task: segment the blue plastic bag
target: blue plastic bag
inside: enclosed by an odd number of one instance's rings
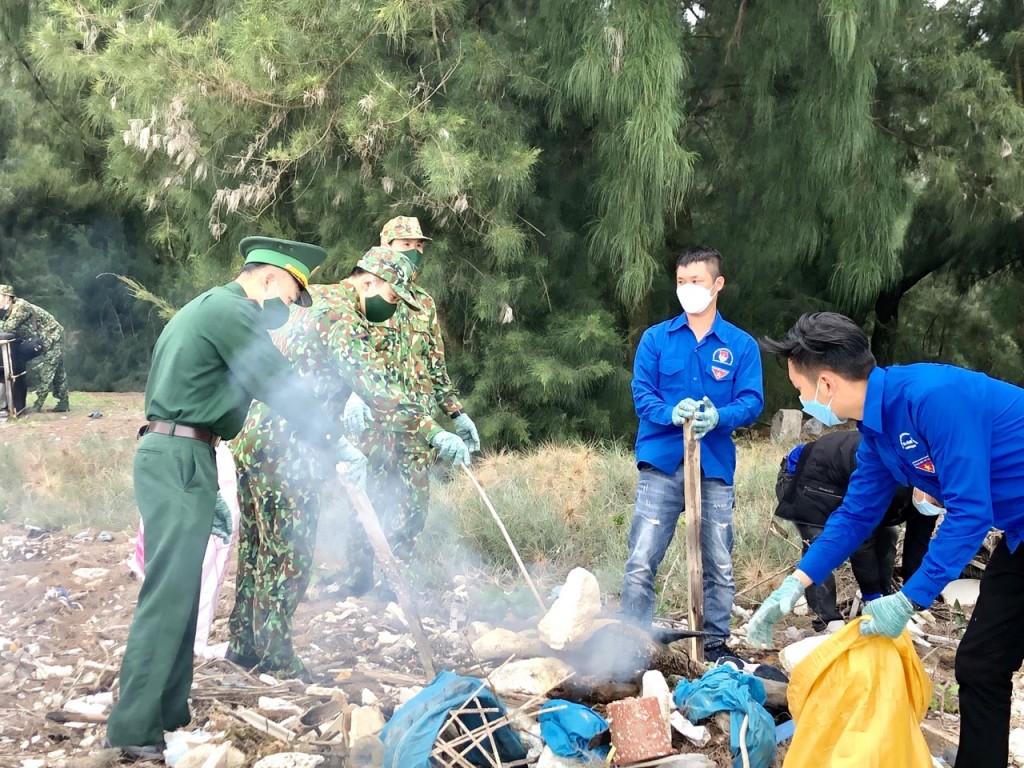
[[[590,749],[588,745],[593,737],[607,730],[609,726],[606,720],[590,709],[582,705],[564,700],[555,699],[548,702],[538,716],[542,738],[556,756],[586,761],[603,761],[610,748],[606,745]]]

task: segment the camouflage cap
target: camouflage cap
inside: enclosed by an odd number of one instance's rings
[[[0,284],[0,295],[12,296],[12,297],[16,295],[14,291],[13,286],[9,284]]]
[[[418,311],[420,307],[413,297],[408,287],[412,276],[412,264],[404,255],[388,247],[376,246],[367,251],[355,266],[380,278],[386,282],[393,288],[400,298],[414,310]]]
[[[419,221],[416,217],[406,217],[401,216],[390,219],[384,226],[380,234],[382,246],[388,246],[393,240],[400,239],[431,240],[423,234]]]

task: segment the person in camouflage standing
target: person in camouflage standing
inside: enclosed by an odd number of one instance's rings
[[[53,412],[69,412],[69,396],[63,349],[64,328],[49,312],[21,298],[16,298],[12,285],[0,284],[0,332],[13,333],[22,342],[41,340],[44,352],[36,358],[32,372],[37,381],[34,391],[36,398],[31,410],[37,412],[41,411],[48,394],[52,393],[58,402]]]
[[[307,588],[311,573],[324,473],[313,454],[293,437],[285,422],[271,414],[262,403],[255,403],[237,440],[232,446],[238,473],[242,514],[238,560],[236,601],[229,622],[229,660],[246,668],[309,680],[309,674],[293,651],[291,635],[292,617]],[[292,313],[288,323],[274,337],[275,343],[316,391],[325,407],[340,421],[347,398],[354,392],[378,412],[387,412],[391,423],[426,451],[433,445],[454,461],[469,462],[469,450],[456,434],[444,431],[406,390],[399,387],[389,372],[392,365],[372,343],[372,329],[405,308],[409,317],[420,310],[408,286],[412,269],[408,260],[390,249],[377,247],[363,255],[352,274],[337,285],[311,287],[312,307]]]
[[[429,501],[429,467],[434,457],[430,447],[415,439],[388,412],[369,408],[353,397],[346,409],[345,426],[350,435],[362,435],[360,447],[368,457],[368,493],[379,513],[395,554],[407,562],[411,557],[416,538],[423,529]],[[428,413],[437,408],[453,420],[453,427],[472,453],[480,450],[479,434],[473,421],[464,411],[446,368],[444,343],[435,301],[425,289],[412,281],[410,291],[422,311],[412,312],[401,306],[391,319],[372,328],[371,332],[377,351],[392,363],[390,374],[402,389],[410,393]],[[425,244],[431,239],[424,235],[417,218],[400,216],[387,221],[380,234],[380,244],[402,253],[413,265],[413,281],[419,276]],[[373,587],[373,552],[363,536],[349,536],[347,594],[361,595]]]

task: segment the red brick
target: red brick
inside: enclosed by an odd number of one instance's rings
[[[651,697],[646,698],[630,698],[608,704],[607,708],[612,744],[615,748],[614,761],[616,765],[624,765],[662,757],[673,753],[671,740],[662,717],[658,699]]]

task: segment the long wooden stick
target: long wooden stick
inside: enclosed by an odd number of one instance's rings
[[[412,592],[403,574],[388,542],[378,517],[365,491],[343,484],[356,511],[359,520],[365,530],[379,562],[395,592],[398,602],[404,613],[419,654],[420,660],[429,679],[436,675],[431,648],[424,633],[419,613],[412,596]]]
[[[703,631],[703,575],[701,545],[701,484],[700,443],[692,435],[693,419],[687,421],[684,430],[685,449],[684,454],[684,492],[686,539],[686,551],[688,571],[688,608],[689,630]],[[691,655],[694,660],[704,662],[703,637],[691,637]]]
[[[473,484],[498,526],[538,604],[542,612],[547,612],[547,607],[529,574],[505,526],[478,480],[470,468],[463,463],[461,466]]]

